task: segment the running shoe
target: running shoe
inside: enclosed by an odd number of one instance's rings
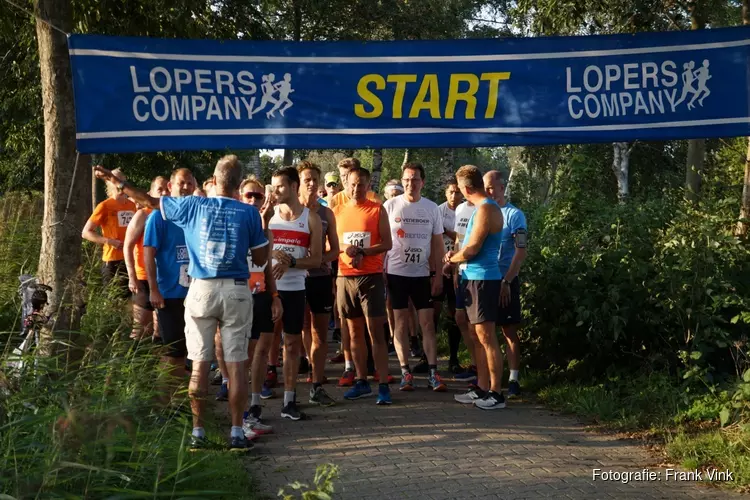
[[[259,436],[272,433],[273,431],[272,426],[261,423],[259,419],[249,416],[243,420],[243,431],[247,439],[253,440]]]
[[[221,385],[223,380],[223,377],[220,371],[220,370],[217,369],[214,373],[214,375],[211,380],[211,385]]]
[[[328,407],[335,405],[336,401],[331,397],[327,393],[321,386],[316,389],[310,389],[309,402],[311,404]]]
[[[480,389],[472,389],[462,394],[457,394],[454,396],[454,400],[462,404],[472,404],[476,401],[482,399],[486,397],[486,393]]]
[[[265,399],[263,400],[270,399],[274,397],[275,397],[275,392],[265,383],[264,382],[260,395],[261,399]]]
[[[391,375],[389,374],[387,378],[387,384],[391,384],[395,383],[395,378]],[[376,382],[380,382],[380,378],[378,373],[376,370],[373,376],[373,380]]]
[[[199,437],[192,435],[190,436],[189,451],[194,452],[204,450],[209,448],[210,444],[206,437]]]
[[[335,364],[342,363],[345,361],[345,357],[343,353],[344,352],[337,352],[333,357],[329,359],[329,363]]]
[[[249,410],[243,418],[247,418],[251,417],[255,419],[260,420],[261,419],[262,411],[262,407],[259,405],[254,405],[250,406]]]
[[[454,380],[464,382],[468,382],[473,381],[477,379],[477,373],[476,366],[472,365],[466,369],[463,373],[458,373],[454,375]]]
[[[514,380],[510,380],[512,381],[509,381],[508,390],[508,399],[518,397],[522,396],[521,395],[521,390],[519,382]]]
[[[474,405],[481,409],[485,410],[489,410],[502,409],[506,407],[505,399],[502,393],[498,393],[493,391],[489,391],[485,398],[474,401]]]
[[[252,442],[244,436],[238,437],[231,437],[230,440],[229,450],[232,452],[241,453],[250,451],[254,446]]]
[[[415,373],[424,374],[429,373],[429,364],[426,358],[422,358],[418,364],[412,369],[412,372]]]
[[[356,380],[355,374],[353,370],[346,370],[343,374],[339,381],[338,386],[341,387],[349,387],[353,386]]]
[[[411,373],[405,373],[402,377],[400,384],[400,390],[409,392],[414,390],[413,377]]]
[[[281,417],[290,419],[294,421],[297,421],[305,418],[305,413],[300,412],[295,401],[291,401],[281,409]]]
[[[443,382],[439,374],[435,372],[434,376],[430,376],[428,379],[428,387],[432,389],[435,392],[446,392],[447,388],[446,384]]]
[[[392,404],[390,388],[386,386],[379,385],[378,394],[376,402],[377,405],[388,405]]]
[[[224,383],[222,383],[220,388],[216,396],[216,401],[228,401],[228,385]]]
[[[372,391],[368,381],[360,380],[356,382],[355,386],[350,389],[345,393],[344,398],[350,400],[354,400],[372,395]]]
[[[449,363],[448,371],[455,375],[461,374],[465,372],[466,368],[462,367],[459,363],[455,362],[457,363]]]
[[[265,382],[264,386],[265,385],[266,385],[270,388],[271,388],[275,387],[277,383],[278,377],[276,370],[269,369],[267,372]]]

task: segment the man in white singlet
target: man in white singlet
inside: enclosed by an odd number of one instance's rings
[[[283,313],[281,322],[284,341],[284,362],[283,369],[285,389],[281,417],[293,420],[299,420],[305,416],[298,410],[295,398],[296,384],[302,347],[302,335],[306,296],[306,270],[320,268],[322,256],[322,228],[319,216],[300,203],[298,196],[300,181],[297,170],[292,166],[279,169],[272,175],[272,188],[278,204],[268,226],[273,234],[273,273],[283,308]]]

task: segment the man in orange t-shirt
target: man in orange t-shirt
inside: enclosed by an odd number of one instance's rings
[[[361,169],[361,165],[359,159],[355,158],[343,158],[338,164],[339,175],[344,189],[330,197],[327,201],[328,203],[328,207],[332,210],[337,206],[347,203],[351,198],[347,184],[347,176],[352,168]],[[371,201],[382,204],[382,201],[376,193],[367,187],[366,198]]]
[[[150,207],[142,207],[137,210],[126,229],[123,253],[128,275],[129,289],[133,295],[133,327],[130,337],[135,340],[151,337],[154,332],[154,309],[149,300],[149,289],[146,270],[144,265],[143,238],[146,220],[152,211]],[[156,198],[169,195],[168,180],[160,175],[152,180],[149,194]],[[188,169],[188,174],[192,179],[192,175]]]
[[[382,204],[366,199],[370,181],[370,173],[365,169],[354,167],[349,170],[345,184],[350,200],[335,207],[334,212],[341,252],[338,262],[337,301],[341,316],[346,320],[350,337],[351,347],[358,379],[356,383],[345,395],[345,399],[357,399],[373,394],[367,379],[367,349],[364,335],[366,322],[373,348],[373,356],[380,381],[377,401],[379,405],[392,403],[388,383],[388,353],[384,335],[385,311],[385,289],[383,277],[383,256],[392,246],[389,223]]]
[[[102,259],[104,263],[101,270],[104,284],[107,285],[116,278],[116,283],[122,295],[127,296],[129,292],[128,288],[127,271],[124,260],[123,244],[127,227],[136,210],[135,203],[129,200],[125,194],[119,191],[114,184],[107,182],[106,186],[108,199],[98,204],[82,231],[82,238],[103,246]],[[118,178],[125,182],[125,177],[117,168],[113,173]],[[101,227],[101,235],[96,231]]]

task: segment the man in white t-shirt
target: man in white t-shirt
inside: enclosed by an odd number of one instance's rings
[[[452,273],[450,276],[443,276],[443,289],[441,294],[432,297],[434,309],[434,325],[438,326],[444,300],[446,302],[448,315],[450,319],[447,332],[450,355],[449,362],[449,371],[455,374],[463,373],[464,369],[459,365],[458,354],[461,338],[461,333],[455,322],[455,293]],[[455,230],[456,214],[456,209],[463,199],[455,178],[453,178],[447,182],[445,190],[446,201],[438,206],[443,222],[443,240],[445,252],[454,251],[456,236]]]
[[[405,392],[413,390],[413,378],[408,364],[409,342],[407,327],[409,319],[409,299],[415,305],[423,335],[423,345],[429,367],[428,385],[435,391],[445,391],[446,387],[437,371],[437,346],[433,313],[432,296],[440,295],[443,285],[441,276],[436,276],[435,269],[440,269],[444,253],[442,216],[437,205],[421,196],[425,175],[423,166],[418,163],[406,163],[402,169],[402,183],[405,193],[390,199],[384,205],[389,220],[393,244],[392,249],[388,252],[386,269],[387,285],[395,320],[395,342],[402,373],[400,389]]]

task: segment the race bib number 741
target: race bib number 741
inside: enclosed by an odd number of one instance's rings
[[[356,246],[360,248],[369,248],[371,245],[371,232],[347,232],[343,234],[344,244],[349,245]]]

